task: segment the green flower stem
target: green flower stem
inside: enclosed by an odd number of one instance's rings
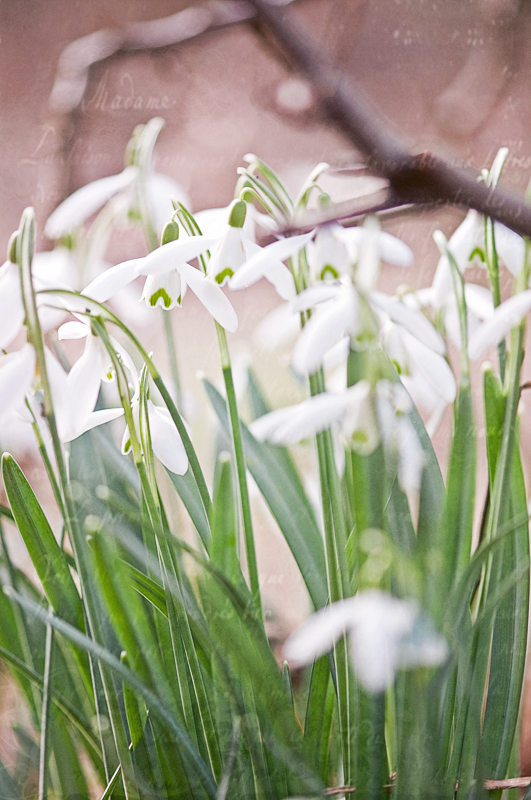
[[[258,611],[261,617],[261,601],[259,579],[251,511],[247,481],[245,457],[243,446],[242,436],[227,340],[224,328],[216,322],[216,329],[218,336],[223,374],[225,385],[234,452],[236,464],[245,545],[251,592]]]
[[[65,514],[62,495],[44,442],[34,414],[28,402],[25,403],[33,419],[32,427],[36,438],[40,454],[48,476],[53,492],[56,503],[63,519],[65,518]]]
[[[28,338],[34,347],[42,385],[44,413],[48,424],[56,460],[65,516],[64,520],[74,554],[89,628],[94,638],[99,641],[101,632],[99,626],[98,613],[91,590],[91,581],[86,562],[83,556],[84,542],[78,525],[62,447],[58,434],[49,382],[46,367],[43,336],[37,312],[36,298],[31,271],[31,265],[34,249],[34,236],[35,226],[33,209],[29,208],[23,212],[16,248],[18,263],[21,269],[22,291],[28,329]],[[132,764],[124,735],[123,725],[114,689],[102,668],[101,673],[115,742],[119,759],[123,767],[123,775],[133,775]],[[124,777],[124,787],[127,800],[137,800],[139,791]]]
[[[51,696],[50,685],[54,635],[53,628],[47,624],[46,629],[45,655],[41,721],[39,763],[38,792],[38,800],[46,800],[48,793],[48,774],[49,740],[50,706]]]
[[[182,385],[181,386],[180,376],[177,359],[177,355],[175,341],[175,336],[170,315],[165,309],[161,309],[163,320],[165,335],[167,343],[170,366],[170,370],[175,389],[175,397],[178,406],[182,408],[183,404]]]

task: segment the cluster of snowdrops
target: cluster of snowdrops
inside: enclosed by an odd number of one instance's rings
[[[458,776],[468,788],[479,777],[495,777],[478,743],[470,759],[466,751],[475,711],[472,681],[479,680],[482,705],[489,660],[474,675],[455,651],[479,618],[493,626],[492,599],[492,586],[513,574],[492,566],[495,539],[517,512],[502,507],[507,477],[495,478],[514,459],[517,404],[511,405],[510,442],[502,438],[511,392],[517,393],[520,364],[514,331],[521,331],[531,304],[527,245],[517,234],[470,211],[448,242],[440,231],[433,237],[441,255],[432,286],[417,291],[405,286],[394,296],[378,290],[381,261],[404,269],[414,262],[410,249],[370,217],[352,228],[333,222],[301,234],[282,234],[303,221],[308,207],[332,208],[319,180],[330,166],[321,162],[293,199],[272,169],[253,154],[245,157],[229,207],[191,213],[185,194],[176,182],[153,171],[152,153],[162,122],[156,118],[134,133],[124,172],[89,183],[65,200],[50,216],[43,231],[57,245],[49,252],[33,253],[34,219],[29,209],[9,244],[8,259],[0,271],[0,347],[11,351],[0,360],[0,429],[15,417],[35,429],[51,473],[69,537],[68,469],[60,467],[72,442],[90,430],[123,416],[126,422],[120,449],[140,468],[142,498],[152,523],[159,507],[154,458],[175,476],[192,475],[207,526],[213,524],[211,500],[182,411],[178,373],[165,382],[156,369],[157,356],[146,353],[136,334],[120,321],[119,304],[143,301],[151,309],[161,307],[166,315],[187,313],[187,297],[191,291],[210,314],[218,336],[225,387],[224,409],[234,493],[233,521],[255,613],[261,618],[260,586],[246,473],[251,455],[278,453],[290,460],[286,447],[303,441],[315,449],[322,497],[316,515],[320,541],[309,545],[303,525],[287,532],[276,516],[303,574],[315,612],[285,643],[286,670],[326,662],[337,698],[324,746],[330,750],[330,730],[337,729],[337,750],[319,763],[320,779],[379,786],[396,769],[396,793],[412,797],[411,785],[400,787],[401,762],[420,779],[454,787]],[[308,400],[266,413],[265,399],[248,427],[239,418],[227,336],[239,328],[230,296],[262,280],[270,281],[279,296],[279,308],[270,317],[276,339],[295,337],[290,368],[308,387]],[[471,549],[474,509],[475,439],[460,415],[471,421],[470,364],[497,346],[500,359],[497,456],[490,463],[490,526],[483,538],[491,550],[474,563]],[[461,438],[460,485],[443,485],[429,440],[448,405],[455,403],[456,432]],[[405,669],[420,677],[395,689],[397,706],[408,693],[439,691],[439,710],[422,706],[425,717],[413,734],[401,732],[400,711],[390,714],[389,692]],[[134,225],[144,228],[148,254],[113,266],[104,262],[111,231]],[[384,741],[360,764],[363,714]],[[410,747],[426,748],[425,732],[437,711],[432,748],[448,748],[435,759],[412,759]],[[73,365],[60,358],[62,341],[84,338],[84,352]],[[473,259],[488,266],[489,288],[464,281]],[[516,278],[514,295],[502,303],[499,291],[500,264]],[[121,403],[115,409],[102,406],[102,381],[116,383]],[[288,795],[305,778],[286,758]],[[507,152],[501,150],[485,181],[496,184]],[[449,626],[445,606],[451,591],[461,592],[452,622]],[[505,777],[514,748],[515,717],[502,773]],[[451,693],[429,683],[434,674],[448,677]],[[478,714],[476,738],[479,743],[490,720]],[[450,344],[459,364],[457,381],[449,361]],[[57,329],[58,346],[51,352],[48,334]],[[27,342],[14,351],[12,345],[27,330]],[[475,638],[465,653],[482,653]],[[326,686],[321,697],[323,713],[329,702]],[[210,547],[199,530],[198,546]],[[509,354],[504,339],[514,336]],[[164,325],[172,348],[171,326]]]

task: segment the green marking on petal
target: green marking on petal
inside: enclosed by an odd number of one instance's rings
[[[484,251],[479,247],[475,247],[473,251],[471,253],[469,258],[469,262],[473,260],[475,256],[479,257],[482,263],[486,263],[486,259]]]
[[[334,279],[339,278],[339,274],[335,268],[331,264],[326,264],[321,273],[321,280],[325,279],[328,274]]]
[[[230,267],[227,267],[221,272],[217,274],[215,279],[218,284],[221,285],[225,279],[226,278],[230,278],[233,276],[234,272]]]
[[[167,292],[164,288],[159,288],[155,293],[151,295],[149,299],[149,303],[152,307],[156,306],[158,299],[162,299],[164,307],[169,310],[172,302]]]

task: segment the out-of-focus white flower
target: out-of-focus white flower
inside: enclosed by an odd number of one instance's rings
[[[273,444],[289,445],[300,441],[328,428],[335,422],[344,422],[346,431],[353,448],[371,452],[377,446],[379,438],[372,409],[370,403],[370,386],[367,381],[360,381],[340,394],[325,392],[317,395],[299,404],[274,411],[252,422],[250,426],[251,433],[260,441],[267,441]]]
[[[452,235],[448,241],[448,248],[462,274],[471,264],[470,258],[476,247],[483,251],[485,247],[484,224],[484,217],[471,209],[461,224]],[[500,223],[495,221],[494,228],[496,247],[499,259],[514,276],[518,275],[522,268],[525,256],[525,244],[523,239],[516,233]],[[433,281],[433,304],[436,309],[441,308],[445,302],[448,295],[453,293],[453,283],[449,261],[446,255],[441,255]]]
[[[377,590],[365,590],[357,593],[354,597],[334,603],[313,615],[289,637],[284,646],[284,656],[291,666],[296,667],[308,664],[331,649],[342,636],[348,633],[350,659],[360,684],[368,691],[374,693],[383,692],[391,686],[398,670],[424,666],[431,667],[439,665],[448,657],[448,647],[444,638],[436,633],[430,621],[411,600],[402,600]]]
[[[19,267],[8,261],[0,269],[0,349],[4,349],[15,339],[22,327],[25,317],[25,313],[21,289]]]
[[[26,344],[19,351],[6,355],[0,359],[0,420],[22,405],[26,393],[30,388],[35,376],[35,368],[36,362],[34,349],[30,344]]]
[[[488,349],[495,346],[514,328],[520,324],[531,308],[531,290],[526,290],[510,298],[499,305],[494,311],[491,317],[479,326],[469,341],[468,352],[470,360],[477,360]]]
[[[335,423],[339,423],[346,446],[363,455],[370,455],[382,440],[387,453],[396,459],[399,483],[404,491],[419,491],[424,463],[424,455],[416,433],[407,415],[411,408],[411,402],[407,393],[400,384],[394,385],[382,380],[377,383],[375,398],[368,382],[361,380],[340,393],[324,392],[298,404],[273,411],[252,422],[249,428],[255,439],[279,445],[291,445],[329,428]]]
[[[118,194],[124,193],[127,203],[123,206],[127,211],[136,206],[136,182],[139,178],[139,169],[135,166],[128,166],[121,173],[96,180],[80,188],[62,202],[49,217],[45,226],[44,233],[48,238],[57,240],[67,235],[85,222],[97,211]],[[156,229],[160,234],[173,213],[172,198],[187,205],[188,201],[186,194],[180,185],[168,176],[152,173],[147,179],[146,190],[150,212]]]

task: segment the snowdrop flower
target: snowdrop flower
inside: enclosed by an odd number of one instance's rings
[[[89,335],[83,355],[77,361],[67,374],[50,350],[45,351],[46,365],[56,419],[59,438],[65,443],[73,440],[94,427],[123,415],[123,408],[106,409],[94,411],[100,389],[103,367],[103,362],[100,344],[96,337]]]
[[[520,324],[531,309],[531,290],[526,290],[506,300],[497,307],[490,318],[479,326],[469,341],[468,352],[470,360],[476,360],[481,357],[486,350],[497,345],[511,330]]]
[[[155,250],[144,258],[130,260],[112,267],[89,284],[82,293],[99,302],[104,302],[139,276],[145,276],[160,279],[157,284],[153,279],[144,290],[144,296],[150,305],[156,305],[161,297],[163,307],[167,309],[181,303],[187,286],[197,295],[199,299],[220,325],[233,333],[237,328],[238,322],[236,314],[230,302],[216,282],[186,262],[197,257],[216,244],[216,240],[202,236],[197,236],[168,242]],[[159,282],[162,276],[166,282]]]
[[[393,384],[386,380],[380,380],[376,387],[376,406],[379,425],[386,454],[397,459],[397,468],[399,484],[404,492],[419,492],[425,459],[423,450],[416,432],[411,421],[407,415],[411,408],[411,399],[401,384]]]
[[[448,241],[448,248],[462,274],[471,265],[470,258],[476,248],[483,251],[485,246],[484,225],[484,217],[474,210],[470,210],[461,224],[452,235]],[[523,238],[499,222],[495,222],[494,229],[497,252],[500,260],[515,277],[519,274],[523,266],[525,255],[525,244]],[[436,309],[441,308],[445,302],[448,295],[453,293],[453,283],[450,265],[447,256],[443,254],[439,260],[433,282],[433,304]]]
[[[308,247],[308,259],[310,267],[310,273],[313,281],[337,278],[342,274],[350,271],[351,267],[362,259],[364,248],[369,245],[370,233],[366,225],[348,228],[334,222],[320,227],[316,233],[314,242]],[[377,229],[376,234],[376,242],[380,258],[386,262],[401,267],[409,267],[413,261],[413,254],[411,250],[404,242],[388,233]]]
[[[371,693],[383,692],[391,686],[398,670],[424,666],[431,667],[439,665],[448,657],[448,647],[444,638],[436,633],[430,621],[412,601],[399,599],[377,590],[365,590],[357,593],[354,597],[334,603],[313,615],[289,637],[284,646],[284,656],[291,666],[298,667],[308,664],[331,649],[342,636],[348,634],[350,659],[360,684]]]
[[[152,448],[155,455],[162,464],[170,471],[179,475],[185,474],[188,468],[188,458],[182,440],[167,408],[155,406],[149,398],[146,404]],[[137,438],[141,441],[140,430],[140,380],[134,368],[131,372],[134,388],[134,394],[131,402],[131,406]],[[128,454],[131,450],[131,435],[129,430],[126,426],[122,441],[122,454]]]
[[[252,422],[249,428],[252,434],[260,441],[267,441],[273,444],[287,445],[296,443],[328,428],[335,422],[343,422],[343,429],[352,448],[367,454],[376,448],[379,438],[374,412],[371,401],[371,392],[369,383],[363,380],[339,394],[323,392],[299,404],[274,411]]]
[[[441,398],[447,403],[453,403],[456,396],[456,382],[452,371],[445,358],[417,337],[413,335],[403,326],[395,323],[390,319],[382,326],[382,345],[387,354],[396,367],[401,377],[407,376],[412,377],[414,381],[418,376],[435,393],[436,397]]]
[[[44,231],[47,238],[56,240],[65,236],[84,223],[97,211],[118,195],[123,195],[125,202],[121,207],[128,210],[136,206],[136,182],[139,178],[139,169],[132,165],[127,167],[119,174],[98,179],[78,189],[58,206],[48,219]],[[187,204],[188,200],[184,191],[180,185],[168,176],[152,173],[147,179],[146,190],[150,212],[155,226],[160,235],[164,226],[173,214],[172,198]]]

